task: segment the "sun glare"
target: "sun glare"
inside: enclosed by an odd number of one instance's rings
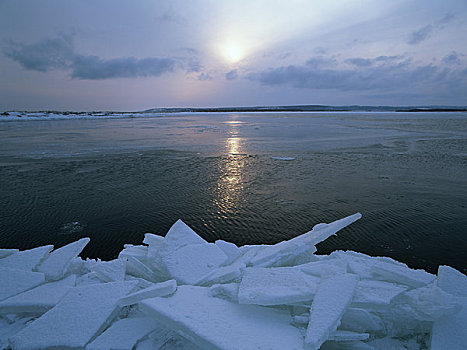
[[[227,61],[231,63],[235,63],[239,61],[244,58],[245,54],[244,50],[241,46],[236,43],[229,43],[225,45],[224,45],[222,49],[222,54]]]

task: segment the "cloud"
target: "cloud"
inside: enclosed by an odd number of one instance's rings
[[[103,60],[96,56],[82,56],[76,55],[73,59],[71,65],[72,70],[71,77],[74,78],[95,80],[104,79],[121,78],[144,77],[152,76],[155,77],[174,70],[176,63],[173,59],[165,58],[151,58],[137,59],[133,57],[121,58],[107,60]]]
[[[65,69],[69,66],[70,61],[73,57],[73,46],[70,38],[63,36],[51,39],[45,39],[33,44],[27,45],[17,42],[11,41],[4,53],[8,57],[19,63],[26,69],[44,72],[56,69]]]
[[[226,80],[235,80],[238,76],[238,72],[235,68],[234,70],[232,70],[226,73],[225,76]]]
[[[213,79],[212,76],[207,73],[206,73],[202,72],[204,73],[199,74],[197,78],[197,80],[202,81],[208,81]]]
[[[451,53],[445,56],[442,60],[445,64],[452,65],[458,65],[461,63],[460,58],[461,57],[465,55],[461,54],[457,53],[459,52],[453,51]]]
[[[199,71],[201,68],[198,62],[192,58],[159,58],[155,57],[145,58],[125,57],[105,60],[97,56],[83,55],[75,53],[71,37],[61,36],[53,39],[45,39],[33,44],[25,44],[14,42],[10,42],[4,54],[18,63],[26,69],[42,72],[47,72],[53,70],[63,70],[70,71],[71,78],[94,80],[121,78],[152,77],[158,77],[165,73],[171,72],[178,68],[183,68],[189,71]]]
[[[452,21],[456,17],[452,14],[448,12],[445,16],[431,24],[426,25],[419,29],[412,32],[409,36],[407,43],[410,45],[415,45],[426,40],[430,38],[434,32],[444,29],[445,25]]]
[[[428,86],[437,86],[441,84],[448,84],[455,79],[458,85],[467,88],[467,69],[461,70],[455,70],[436,66],[432,64],[416,65],[411,60],[404,57],[392,56],[380,56],[375,58],[354,58],[346,60],[342,63],[336,62],[334,58],[329,58],[329,62],[335,65],[322,68],[317,68],[308,64],[302,65],[291,65],[272,68],[249,74],[247,78],[268,86],[290,86],[302,89],[325,89],[343,91],[354,91],[393,92],[400,90],[424,89]]]

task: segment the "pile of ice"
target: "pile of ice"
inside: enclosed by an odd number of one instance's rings
[[[209,244],[179,219],[164,237],[147,233],[142,245],[126,245],[117,259],[110,261],[81,259],[78,255],[90,240],[85,238],[55,250],[50,245],[28,250],[0,249],[0,349],[17,349],[76,348],[81,349],[268,349],[434,349],[467,349],[467,276],[449,267],[441,265],[437,277],[422,270],[414,270],[401,263],[385,257],[373,257],[350,251],[336,251],[329,255],[314,255],[317,244],[361,217],[356,214],[329,224],[318,224],[310,232],[274,245],[251,245],[239,247],[221,240]]]

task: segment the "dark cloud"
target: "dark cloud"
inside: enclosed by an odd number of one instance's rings
[[[66,69],[69,65],[70,61],[73,57],[73,47],[71,39],[63,36],[52,39],[46,39],[34,44],[27,45],[11,41],[4,53],[8,57],[19,63],[26,69],[44,72],[56,69]]]
[[[461,54],[460,54],[455,51],[452,51],[452,52],[444,57],[442,61],[447,64],[450,65],[458,65],[461,63],[460,58],[461,57],[465,55]]]
[[[236,70],[232,70],[228,72],[225,75],[226,80],[235,80],[238,76],[238,71]]]
[[[204,81],[208,81],[213,79],[212,76],[207,73],[206,73],[202,72],[204,73],[199,74],[197,78],[197,80]]]
[[[434,32],[444,29],[445,25],[452,21],[456,17],[452,14],[448,12],[445,16],[431,24],[425,26],[417,30],[412,32],[409,36],[407,43],[410,45],[415,45],[430,38]]]
[[[407,43],[411,45],[415,45],[423,41],[428,39],[431,35],[433,31],[433,26],[431,25],[427,25],[411,33]]]
[[[384,92],[421,88],[422,89],[431,84],[435,85],[449,83],[455,79],[467,89],[467,76],[456,71],[430,64],[418,66],[414,64],[408,59],[402,57],[398,58],[394,56],[381,56],[376,58],[354,58],[344,62],[353,64],[352,70],[345,65],[337,65],[333,68],[316,68],[309,65],[292,65],[273,68],[251,74],[247,77],[264,85],[279,86],[283,85],[306,89],[326,89],[344,91],[363,91],[368,90]],[[330,57],[329,64],[335,64],[335,60]]]
[[[155,77],[174,70],[176,63],[173,59],[165,58],[151,58],[137,59],[133,57],[112,59],[108,60],[103,60],[96,56],[74,56],[71,66],[72,68],[71,78],[88,79],[93,80],[119,78],[144,77],[152,76]]]
[[[138,59],[134,57],[127,57],[104,60],[96,56],[88,56],[75,53],[71,38],[64,36],[52,39],[46,39],[33,44],[26,45],[21,43],[11,42],[5,51],[6,56],[17,62],[26,69],[44,72],[60,69],[70,71],[71,78],[95,80],[119,78],[150,77],[157,77],[165,73],[174,71],[177,68],[183,68],[189,71],[199,71],[201,67],[198,62],[192,58],[159,58],[155,57]]]

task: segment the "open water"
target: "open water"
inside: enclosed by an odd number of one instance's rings
[[[373,255],[389,256],[415,267],[434,272],[439,264],[451,265],[467,273],[467,113],[372,113],[319,112],[313,113],[271,113],[175,114],[166,116],[108,119],[102,117],[64,120],[0,121],[0,247],[25,249],[51,243],[60,246],[85,236],[92,237],[84,256],[114,259],[125,243],[141,244],[145,231],[163,235],[179,217],[207,240],[223,239],[239,244],[272,244],[308,231],[318,222],[329,222],[357,212],[362,212],[363,218],[319,245],[318,253],[328,253],[335,249],[353,250]]]

